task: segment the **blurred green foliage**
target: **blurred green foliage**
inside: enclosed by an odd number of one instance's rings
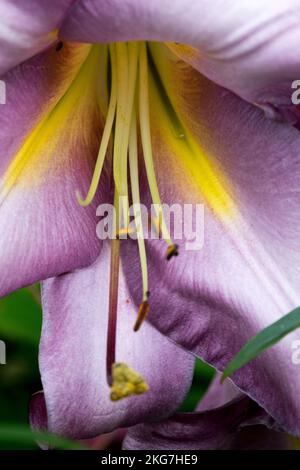
[[[0,449],[19,449],[39,449],[35,442],[35,435],[31,434],[28,422],[28,405],[31,395],[42,388],[38,366],[38,349],[42,318],[39,297],[39,289],[36,285],[26,289],[22,289],[0,300],[0,339],[6,343],[6,364],[0,366]],[[197,359],[192,387],[181,407],[181,411],[193,411],[205,392],[213,376],[214,372],[212,368]],[[79,444],[61,440],[54,436],[49,439],[56,443],[56,447],[69,449]]]
[[[6,343],[6,365],[0,365],[0,427],[4,423],[20,426],[24,429],[29,429],[28,422],[28,404],[30,395],[41,388],[38,366],[38,348],[41,326],[41,308],[37,300],[39,291],[36,286],[29,289],[22,289],[0,300],[0,339]],[[6,440],[4,434],[1,435],[0,444],[0,449],[38,449],[37,445],[20,438],[13,441],[8,432]]]

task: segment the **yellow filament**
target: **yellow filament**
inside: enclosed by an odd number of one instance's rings
[[[124,122],[123,136],[122,145],[124,153],[127,152],[129,141],[130,128],[134,102],[136,86],[137,75],[138,55],[139,46],[137,42],[132,42],[128,44],[128,84],[127,95],[126,114]],[[127,162],[126,158],[122,161],[123,167],[123,173],[127,175]],[[125,182],[127,190],[127,178]]]
[[[139,112],[141,136],[144,158],[147,176],[150,190],[157,217],[160,222],[162,236],[169,245],[173,244],[168,230],[166,226],[163,214],[159,192],[155,172],[153,161],[150,124],[149,111],[149,101],[148,78],[147,52],[145,42],[140,45],[139,62],[140,69],[139,80]]]
[[[115,49],[113,44],[109,45],[101,45],[101,52],[99,55],[99,65],[98,67],[101,72],[102,80],[100,80],[97,89],[98,93],[97,99],[99,104],[99,108],[102,116],[106,116],[106,120],[107,118],[108,110],[111,96],[112,78],[112,68],[111,49]],[[105,77],[105,71],[108,72],[108,68],[110,68],[110,82],[109,82],[107,73]],[[115,50],[113,53],[115,54]]]
[[[112,130],[112,128],[115,116],[117,100],[117,88],[116,65],[116,58],[115,47],[111,44],[110,49],[111,65],[112,77],[111,92],[109,106],[106,120],[101,142],[93,176],[89,190],[87,195],[85,199],[82,198],[79,192],[76,193],[77,199],[80,205],[84,206],[88,206],[92,201],[96,193],[100,178],[106,154]]]
[[[127,186],[127,154],[128,148],[123,145],[127,125],[130,126],[130,115],[128,115],[127,104],[127,97],[129,80],[128,73],[128,48],[127,43],[116,43],[116,50],[117,72],[117,109],[114,144],[114,153],[113,166],[115,187],[120,197],[121,214],[123,215],[123,222],[126,227],[128,225],[129,217],[128,189]],[[127,122],[129,119],[129,125]]]
[[[130,176],[132,197],[134,217],[136,228],[138,245],[141,268],[143,288],[143,301],[148,300],[148,275],[146,251],[145,246],[141,212],[139,208],[140,204],[140,191],[139,186],[138,163],[137,138],[137,125],[136,112],[134,107],[132,115],[129,144],[129,158]]]

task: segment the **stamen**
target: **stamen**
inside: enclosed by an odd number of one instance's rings
[[[165,220],[159,193],[154,167],[151,138],[149,104],[147,48],[145,43],[118,43],[109,46],[111,70],[111,88],[106,120],[91,184],[85,199],[77,192],[78,202],[83,206],[89,205],[95,196],[99,182],[111,135],[114,133],[113,146],[113,171],[115,191],[114,203],[116,214],[111,245],[109,304],[109,313],[107,337],[107,356],[106,360],[107,376],[107,381],[111,389],[111,400],[118,400],[129,395],[143,393],[149,389],[142,377],[123,363],[116,363],[116,342],[119,274],[120,264],[120,239],[135,232],[137,237],[142,279],[142,285],[143,295],[134,327],[134,331],[138,331],[149,313],[148,269],[140,199],[140,193],[138,159],[138,139],[137,122],[139,118],[142,147],[148,183],[155,210],[155,221],[157,230],[168,246],[166,255],[167,261],[178,254],[178,246],[172,242]],[[128,162],[129,162],[131,191],[135,225],[135,229],[129,226]],[[139,69],[138,96],[137,85],[138,65]],[[137,118],[137,107],[140,114]],[[101,66],[107,68],[106,64]],[[107,110],[107,99],[105,104]]]
[[[139,82],[139,113],[141,136],[144,158],[148,182],[157,217],[161,222],[161,229],[163,238],[168,245],[172,245],[172,241],[164,219],[160,197],[154,167],[152,149],[151,138],[149,106],[148,79],[147,51],[145,42],[140,45],[139,63],[140,67]]]
[[[151,229],[154,228],[156,233],[159,239],[160,238],[162,237],[161,224],[161,218],[160,221],[157,217],[154,217],[150,218],[150,225]]]
[[[140,305],[136,322],[134,326],[134,331],[137,332],[140,328],[142,324],[145,320],[149,312],[149,304],[147,300],[144,300]]]
[[[58,52],[63,49],[64,44],[61,40],[56,46],[55,50]]]
[[[116,236],[117,238],[122,239],[124,235],[125,236],[126,236],[125,238],[129,235],[136,233],[136,230],[132,229],[134,228],[127,227],[125,228],[120,228],[117,233]]]
[[[89,190],[87,195],[85,199],[82,198],[79,192],[76,193],[77,199],[80,205],[84,206],[88,206],[92,201],[96,193],[100,178],[106,154],[111,134],[116,111],[117,95],[117,87],[116,64],[116,60],[115,45],[110,45],[111,69],[112,81],[111,88],[111,92],[109,106],[105,125],[100,146],[96,164],[93,176]]]
[[[167,248],[167,252],[166,257],[168,261],[173,257],[178,255],[179,254],[178,249],[179,248],[177,244],[172,244]]]
[[[143,294],[143,301],[148,300],[148,273],[146,252],[143,227],[140,206],[140,194],[139,183],[138,162],[137,137],[137,126],[136,111],[134,107],[132,114],[129,145],[129,157],[130,177],[132,197],[133,205],[134,217],[136,228],[141,270],[142,274]]]
[[[138,47],[137,43],[131,43],[127,44],[117,43],[116,48],[117,52],[118,94],[117,115],[114,150],[114,177],[116,188],[121,198],[121,213],[124,225],[127,226],[129,222],[128,184],[127,180],[128,148],[131,119],[136,83],[138,56]]]

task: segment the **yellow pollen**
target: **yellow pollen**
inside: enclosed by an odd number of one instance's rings
[[[133,395],[140,395],[148,391],[149,389],[148,385],[140,375],[124,363],[114,363],[112,367],[112,381],[111,392],[110,397],[112,401],[117,401],[126,397]]]

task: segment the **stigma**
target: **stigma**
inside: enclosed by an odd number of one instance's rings
[[[109,97],[107,114],[94,171],[88,192],[84,198],[77,191],[77,199],[80,205],[87,206],[92,202],[97,190],[108,149],[112,147],[113,161],[114,203],[116,215],[111,251],[111,264],[109,306],[109,316],[107,346],[107,381],[111,388],[111,399],[115,401],[130,395],[145,393],[149,387],[139,374],[123,363],[116,362],[115,351],[117,316],[119,263],[121,235],[129,233],[129,200],[131,196],[134,213],[135,231],[138,246],[142,283],[142,297],[135,324],[133,326],[134,331],[138,331],[146,318],[150,310],[149,299],[148,272],[147,260],[140,206],[140,198],[138,137],[141,142],[142,155],[148,183],[149,191],[155,210],[155,217],[159,222],[159,229],[160,237],[166,244],[166,259],[169,260],[178,255],[178,246],[172,242],[164,217],[154,166],[151,138],[149,94],[148,79],[149,71],[147,43],[143,42],[130,42],[126,43],[116,43],[108,45],[109,83]]]
[[[112,401],[116,401],[129,396],[134,395],[139,395],[144,393],[148,391],[149,387],[141,376],[141,375],[136,372],[125,364],[123,363],[114,363],[112,369],[112,380],[111,393],[110,397]]]

